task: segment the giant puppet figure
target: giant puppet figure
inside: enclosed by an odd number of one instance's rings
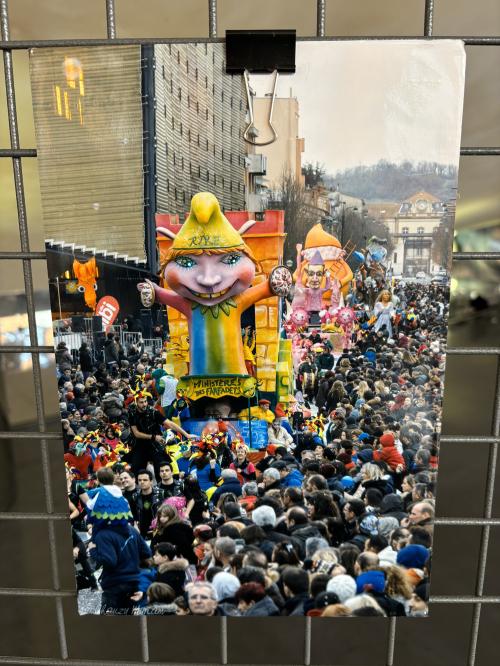
[[[170,289],[163,288],[149,281],[138,285],[143,305],[151,306],[154,301],[173,307],[186,316],[188,322],[190,345],[189,375],[181,379],[178,385],[189,399],[227,395],[250,397],[255,392],[256,378],[250,376],[246,366],[241,331],[241,314],[256,302],[274,295],[285,296],[291,285],[291,275],[285,267],[280,266],[274,269],[266,280],[252,287],[256,269],[256,261],[250,249],[222,212],[215,196],[208,192],[199,192],[192,198],[190,214],[175,237],[162,266],[162,274]]]

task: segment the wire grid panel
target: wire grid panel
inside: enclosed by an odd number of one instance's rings
[[[50,589],[0,588],[0,597],[30,597],[53,598],[56,604],[57,630],[59,645],[59,657],[50,659],[33,657],[0,656],[0,663],[63,664],[99,664],[104,662],[90,659],[78,660],[68,658],[68,640],[63,603],[64,598],[70,597],[76,605],[76,592],[61,588],[59,564],[56,543],[56,525],[68,520],[67,514],[55,511],[51,476],[49,468],[49,442],[60,439],[60,431],[48,431],[45,415],[40,362],[40,354],[53,354],[53,347],[39,345],[36,328],[32,261],[45,259],[45,252],[30,252],[22,167],[22,159],[36,157],[36,148],[20,149],[12,56],[12,49],[28,49],[35,46],[55,46],[130,43],[139,44],[175,40],[119,39],[116,33],[116,13],[114,0],[104,0],[106,21],[107,40],[54,40],[14,42],[10,40],[8,9],[8,0],[0,0],[0,23],[10,138],[10,148],[0,148],[0,158],[12,159],[20,241],[20,252],[0,252],[0,260],[22,260],[28,314],[29,346],[0,347],[0,353],[31,353],[33,365],[33,378],[38,432],[0,432],[0,440],[35,440],[40,447],[45,498],[45,510],[40,512],[0,512],[0,521],[40,521],[48,525],[52,585]],[[475,594],[470,596],[431,596],[432,604],[474,605],[467,661],[469,666],[477,664],[477,648],[482,609],[484,605],[500,605],[500,597],[483,595],[491,527],[500,527],[500,519],[492,516],[500,431],[500,347],[449,348],[447,353],[453,355],[486,355],[497,363],[492,431],[490,435],[442,436],[441,443],[468,443],[472,445],[485,445],[489,447],[489,459],[484,511],[482,518],[436,518],[436,525],[457,526],[478,526],[482,531]],[[141,660],[120,661],[121,664],[137,664],[151,661],[147,617],[137,618],[140,627]],[[398,623],[395,618],[390,618],[385,665],[393,666]],[[454,254],[454,260],[500,260],[500,252],[463,252]],[[434,0],[425,0],[423,36],[432,39]],[[217,40],[217,0],[208,0],[209,40]],[[217,663],[228,663],[228,636],[226,618],[222,618],[220,637],[220,658]],[[311,618],[306,618],[304,654],[295,661],[307,665],[311,662]],[[461,149],[461,156],[500,155],[500,147],[466,147]],[[325,38],[326,0],[317,0],[317,38]],[[500,46],[500,37],[463,37],[468,45]],[[426,641],[426,626],[421,626],[421,640]]]

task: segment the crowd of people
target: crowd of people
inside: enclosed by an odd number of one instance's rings
[[[426,614],[428,605],[448,293],[443,286],[396,285],[390,296],[394,308],[386,326],[380,325],[362,303],[352,305],[359,312],[350,347],[336,354],[321,328],[298,331],[303,353],[295,378],[294,397],[282,404],[263,399],[252,408],[251,416],[268,422],[268,447],[261,451],[250,450],[228,420],[216,419],[203,437],[188,432],[189,403],[176,390],[177,378],[166,373],[163,358],[149,356],[133,346],[125,350],[109,332],[103,362],[95,363],[85,342],[75,358],[62,342],[56,349],[68,492],[78,590],[91,589],[101,596],[101,613],[257,616],[418,616]]]

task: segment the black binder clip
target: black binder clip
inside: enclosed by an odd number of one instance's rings
[[[252,73],[270,73],[276,71],[280,73],[295,73],[295,56],[296,30],[226,30],[226,74],[241,74],[246,70]]]
[[[274,31],[260,30],[251,31],[230,30],[226,32],[226,74],[243,74],[247,98],[249,117],[250,121],[243,134],[244,141],[255,146],[265,146],[273,143],[277,140],[278,135],[272,121],[279,73],[295,73],[295,49],[296,37],[295,30],[278,30]],[[254,124],[253,101],[253,92],[250,86],[249,77],[249,72],[261,74],[274,73],[274,79],[269,110],[268,123],[272,133],[271,140],[259,142],[255,139],[259,133]]]

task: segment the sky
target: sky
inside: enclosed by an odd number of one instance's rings
[[[299,102],[299,134],[306,139],[302,163],[317,162],[324,164],[328,173],[359,165],[371,165],[382,159],[395,162],[408,161],[430,161],[458,165],[462,115],[465,68],[465,52],[461,42],[449,40],[435,41],[397,41],[297,42],[296,73],[292,75],[279,75],[277,97],[295,96]],[[272,76],[251,75],[250,82],[259,97],[272,89]]]

